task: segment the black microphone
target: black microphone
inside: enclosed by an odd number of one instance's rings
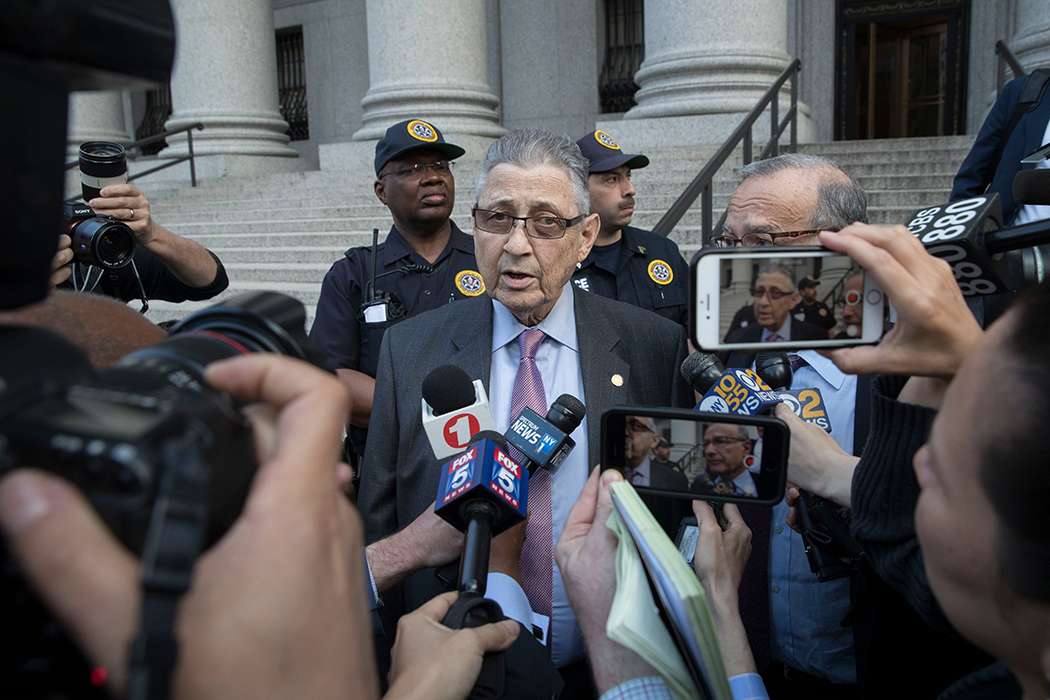
[[[1017,203],[1023,205],[1050,205],[1050,169],[1037,168],[1035,169],[1021,170],[1015,175],[1012,185],[1012,194]]]
[[[707,393],[718,381],[725,371],[724,366],[714,354],[696,351],[690,354],[682,363],[680,371],[684,379],[702,396]]]
[[[528,474],[510,456],[506,440],[496,431],[482,431],[473,436],[467,450],[442,466],[434,513],[466,534],[461,554],[458,590],[462,595],[483,596],[485,592],[491,539],[526,518]]]
[[[451,364],[447,364],[438,367],[430,372],[424,379],[421,389],[423,398],[432,408],[435,416],[440,416],[455,410],[463,408],[474,402],[475,394],[472,381],[467,373],[460,367]]]
[[[586,408],[579,399],[569,394],[562,394],[553,402],[545,418],[526,407],[513,421],[505,434],[507,442],[524,455],[529,474],[533,474],[538,467],[554,473],[577,444],[569,435],[579,426],[586,414]]]

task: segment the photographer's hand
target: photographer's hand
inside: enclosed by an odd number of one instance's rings
[[[479,627],[453,630],[440,623],[460,594],[450,592],[435,597],[412,613],[402,616],[398,622],[396,638],[391,654],[390,687],[383,700],[410,700],[414,698],[433,700],[460,700],[468,695],[477,680],[485,653],[502,651],[510,647],[518,636],[521,628],[517,622],[510,620],[487,624]]]
[[[890,227],[854,224],[838,232],[821,232],[819,241],[830,249],[847,255],[862,266],[879,284],[897,312],[897,324],[876,346],[862,346],[832,351],[825,353],[842,371],[852,374],[888,374],[951,378],[982,332],[964,300],[949,264],[927,253],[922,244],[903,226]]]
[[[191,287],[200,288],[211,284],[216,278],[218,268],[214,259],[202,245],[169,232],[152,219],[149,203],[142,191],[130,184],[108,185],[100,191],[101,196],[91,200],[87,203],[97,214],[112,216],[127,225],[135,235],[136,242],[154,254],[182,282]]]
[[[173,697],[181,700],[238,697],[283,699],[291,697],[376,698],[377,687],[360,551],[363,536],[360,520],[338,488],[336,472],[341,452],[340,436],[347,412],[347,393],[335,379],[304,363],[271,355],[253,355],[211,365],[206,375],[209,383],[245,401],[265,401],[269,409],[254,412],[253,420],[261,426],[259,468],[243,512],[229,532],[197,562],[191,588],[181,602],[176,629],[181,652],[173,683]],[[106,668],[118,693],[125,679],[128,643],[138,623],[140,592],[137,560],[119,546],[80,493],[65,481],[36,471],[19,470],[0,480],[0,525],[29,582],[95,664]]]
[[[65,234],[60,234],[58,241],[58,249],[51,263],[51,273],[50,284],[52,289],[67,280],[72,275],[72,263],[74,259],[74,254],[71,247],[72,241],[69,235]]]

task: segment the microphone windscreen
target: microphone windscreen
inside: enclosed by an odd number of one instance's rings
[[[1050,205],[1050,169],[1039,169],[1020,170],[1013,179],[1012,192],[1014,198],[1018,204],[1026,205]]]
[[[427,375],[422,384],[422,397],[432,409],[435,416],[439,416],[469,406],[474,403],[476,397],[473,382],[463,369],[455,365],[447,364],[438,367]]]
[[[683,362],[680,369],[683,378],[700,394],[706,394],[726,369],[716,356],[710,353],[696,351],[690,354]]]
[[[505,451],[510,448],[505,437],[496,431],[488,430],[484,430],[472,435],[468,443],[467,450],[472,445],[485,439],[495,443]]]
[[[757,354],[755,362],[755,371],[763,381],[773,389],[778,391],[790,389],[793,375],[790,359],[785,351],[772,351]]]
[[[576,397],[570,394],[561,394],[551,406],[546,417],[549,422],[566,434],[572,433],[580,424],[586,414],[585,404]]]

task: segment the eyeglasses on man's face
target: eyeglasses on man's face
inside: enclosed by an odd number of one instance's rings
[[[719,248],[750,247],[759,247],[779,245],[789,245],[792,240],[802,236],[819,234],[821,230],[806,230],[802,231],[759,233],[744,234],[740,239],[728,234],[724,234],[712,237],[711,242],[714,247]]]
[[[712,445],[718,448],[723,448],[737,442],[749,441],[742,438],[736,438],[725,436],[716,436],[716,437],[705,439],[699,444],[705,449]]]
[[[502,212],[480,209],[475,205],[471,213],[477,228],[484,232],[503,235],[511,233],[516,221],[521,221],[528,237],[547,240],[564,238],[567,228],[579,224],[587,215],[582,215],[569,219],[550,215],[527,217],[519,217]]]
[[[772,301],[778,301],[786,296],[787,296],[793,293],[789,291],[785,291],[775,288],[771,288],[767,289],[763,287],[758,287],[750,289],[752,297],[756,300],[766,296]]]
[[[433,163],[417,163],[388,171],[379,175],[377,179],[381,179],[389,175],[394,175],[401,178],[414,178],[418,179],[424,177],[427,169],[431,169],[438,175],[445,175],[450,173],[454,164],[451,160],[440,160]]]
[[[653,431],[650,426],[643,422],[635,420],[626,420],[626,429],[634,433],[652,433]]]

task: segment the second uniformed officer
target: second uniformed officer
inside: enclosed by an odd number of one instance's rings
[[[462,232],[450,218],[454,205],[455,187],[451,162],[465,152],[461,147],[446,142],[438,128],[423,120],[411,120],[392,125],[376,146],[374,191],[379,200],[389,208],[394,223],[384,242],[377,245],[374,302],[368,300],[372,258],[371,246],[351,248],[331,268],[324,278],[311,337],[329,357],[329,363],[352,395],[348,460],[363,456],[370,415],[380,347],[385,330],[399,321],[445,304],[484,293],[484,284],[475,262],[473,238]]]
[[[796,320],[817,326],[829,333],[835,327],[837,322],[834,315],[826,305],[816,299],[818,286],[820,282],[811,276],[806,276],[797,283],[800,300],[791,313]]]
[[[624,154],[613,138],[603,131],[598,130],[579,139],[577,143],[590,164],[589,173],[590,212],[600,214],[601,226],[597,239],[588,256],[579,266],[572,279],[578,288],[652,311],[688,327],[688,268],[675,243],[667,238],[629,225],[633,216],[635,191],[630,178],[631,170],[646,167],[649,163],[647,156]]]

